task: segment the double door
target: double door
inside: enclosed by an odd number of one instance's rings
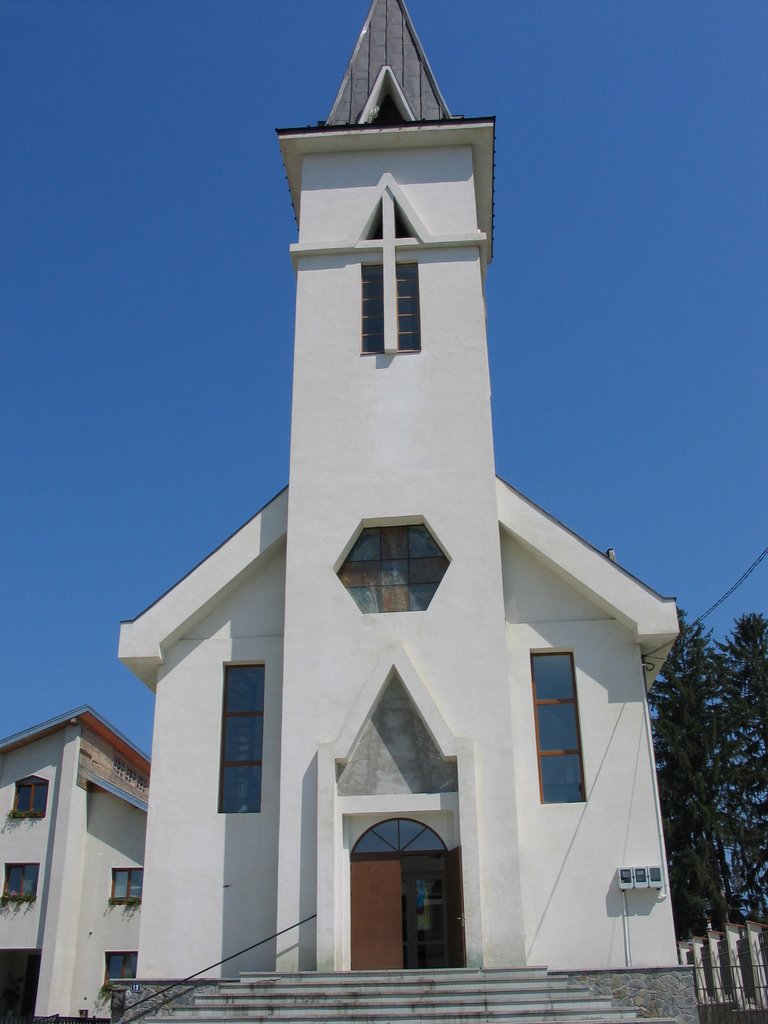
[[[460,850],[421,854],[353,854],[351,867],[352,969],[442,968],[465,965],[461,899]]]

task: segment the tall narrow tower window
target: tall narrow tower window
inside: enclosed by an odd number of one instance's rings
[[[369,353],[384,352],[385,344],[384,329],[383,269],[382,265],[362,265],[362,353]]]
[[[396,351],[419,351],[421,347],[418,274],[418,264],[397,264],[395,277],[396,325]],[[362,269],[362,353],[384,353],[389,350],[386,344],[384,269],[382,265],[364,265]]]
[[[416,264],[398,264],[396,273],[397,295],[397,320],[398,350],[403,351],[419,351],[421,346],[420,331],[418,277],[418,268]]]

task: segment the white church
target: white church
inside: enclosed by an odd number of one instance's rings
[[[121,631],[119,657],[157,695],[138,968],[139,978],[179,978],[281,931],[282,935],[229,963],[222,971],[324,971],[544,964],[558,970],[624,968],[671,965],[677,962],[646,692],[678,628],[674,601],[653,591],[495,475],[485,315],[486,274],[492,259],[494,119],[451,116],[402,0],[374,0],[326,123],[278,133],[299,233],[289,250],[296,274],[295,349],[289,485],[215,551]]]

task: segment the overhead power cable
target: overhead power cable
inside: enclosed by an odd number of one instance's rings
[[[731,587],[715,602],[694,620],[690,624],[690,629],[699,624],[713,612],[737,590],[747,579],[757,567],[768,555],[768,547],[766,547]],[[664,649],[667,645],[663,644],[650,652],[643,655],[644,660],[651,659],[653,655]]]

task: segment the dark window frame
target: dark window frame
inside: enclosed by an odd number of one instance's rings
[[[383,265],[362,263],[361,269],[361,354],[382,354],[385,350],[384,319],[384,296]],[[376,324],[376,328],[365,329],[372,324]]]
[[[421,325],[419,271],[419,263],[414,261],[396,262],[395,271],[396,282],[395,313],[398,353],[421,352]],[[385,321],[383,263],[361,263],[361,353],[365,355],[385,354],[386,340],[384,330]],[[401,308],[408,303],[413,303],[415,309],[401,312]],[[367,322],[378,325],[374,329],[366,331]]]
[[[109,985],[112,980],[132,979],[136,978],[137,963],[138,951],[134,950],[128,951],[105,951],[105,985]],[[109,969],[110,961],[112,957],[118,957],[122,958],[120,970],[121,974],[111,974]],[[133,958],[133,963],[126,963],[126,958]],[[125,973],[127,968],[129,973]]]
[[[450,560],[427,524],[422,522],[406,524],[385,524],[363,527],[357,535],[337,572],[339,580],[363,614],[385,614],[423,612],[428,609],[450,565]],[[377,553],[365,558],[353,557],[366,536],[372,538]],[[362,604],[358,595],[360,591],[372,593],[376,599],[376,607],[366,607],[367,601]],[[419,553],[419,534],[411,532],[419,531],[428,538],[428,544],[436,550]],[[398,549],[384,550],[390,545],[396,545]]]
[[[123,904],[127,905],[140,903],[142,898],[143,890],[143,875],[144,871],[143,867],[133,866],[131,867],[124,867],[112,868],[112,879],[110,897],[110,902],[116,905]],[[116,883],[116,875],[123,872],[127,873],[126,886],[126,890],[125,895],[121,896],[116,895],[115,891]],[[135,885],[133,875],[141,875],[141,884]],[[136,886],[139,890],[138,896],[131,890]]]
[[[49,785],[49,780],[36,776],[31,776],[18,780],[15,784],[13,811],[14,816],[34,818],[42,818],[46,816]],[[45,796],[42,809],[36,810],[34,805],[36,796],[39,791],[44,791]],[[28,807],[19,806],[22,792],[28,792]]]
[[[34,899],[36,898],[40,875],[40,866],[39,862],[9,862],[5,864],[3,891],[2,895],[6,898],[23,897]],[[27,869],[34,869],[34,884],[31,892],[28,893],[24,891],[24,882]],[[15,869],[21,869],[20,884],[20,888],[11,888],[9,885],[11,873]]]
[[[530,657],[535,730],[540,800],[542,804],[582,803],[586,800],[581,734],[575,667],[573,652],[567,651],[549,651],[545,652],[531,652]],[[565,801],[546,798],[542,767],[543,758],[564,757],[567,756],[577,756],[579,768],[579,787],[581,796],[579,801]],[[574,709],[576,742],[576,747],[559,749],[542,749],[540,735],[539,708],[545,706],[561,706],[572,705]],[[536,660],[550,657],[568,657],[570,665],[571,698],[539,698],[536,689]]]
[[[222,704],[222,717],[220,759],[218,813],[260,813],[263,782],[260,778],[259,788],[258,807],[254,809],[242,810],[228,810],[224,808],[225,796],[225,772],[226,768],[247,767],[259,767],[263,772],[263,734],[264,706],[266,698],[266,668],[264,663],[257,662],[241,664],[229,664],[224,666],[224,680]],[[258,759],[236,760],[225,760],[227,736],[227,725],[230,720],[241,718],[258,718],[262,718],[262,757]],[[261,710],[251,711],[227,711],[230,672],[243,669],[260,669],[263,675]]]

